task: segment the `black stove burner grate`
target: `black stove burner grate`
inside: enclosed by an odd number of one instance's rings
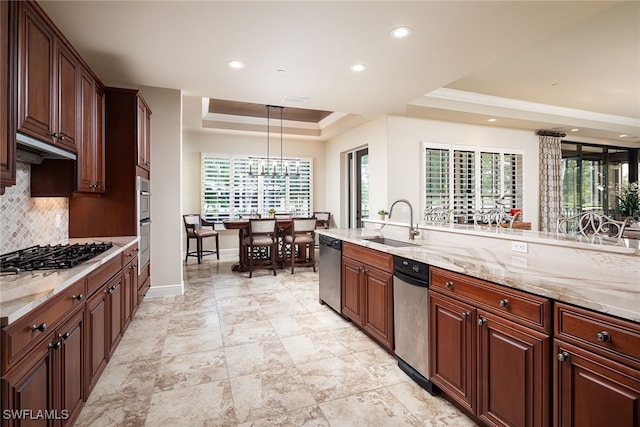
[[[108,250],[113,246],[112,242],[106,242],[102,243],[70,244],[35,246],[1,255],[0,256],[0,268],[2,272],[14,272],[38,270],[64,269],[71,268]]]

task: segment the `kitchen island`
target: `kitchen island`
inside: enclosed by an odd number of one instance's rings
[[[376,274],[373,286],[368,283],[370,272],[384,269],[376,261],[365,265],[343,250],[358,251],[358,259],[387,259],[380,255],[392,255],[429,264],[428,300],[418,311],[428,312],[428,325],[412,332],[418,340],[427,337],[428,345],[420,351],[428,356],[428,369],[424,381],[416,379],[426,389],[429,382],[438,387],[448,399],[482,425],[563,426],[594,426],[609,425],[636,427],[640,414],[640,250],[637,240],[596,239],[499,228],[483,228],[469,225],[419,226],[419,235],[413,240],[409,239],[408,224],[369,220],[362,229],[318,230],[319,234],[343,240],[341,312],[388,350],[394,351],[393,334],[385,325],[393,324],[397,309],[389,301],[395,293],[396,278]],[[404,362],[397,356],[401,368]]]

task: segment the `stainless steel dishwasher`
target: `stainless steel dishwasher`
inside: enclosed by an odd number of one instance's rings
[[[319,241],[320,260],[319,273],[319,297],[321,301],[327,304],[334,309],[337,313],[341,314],[341,270],[342,244],[342,240],[319,234]]]
[[[429,347],[428,336],[429,332],[428,265],[424,263],[397,256],[394,256],[394,271],[393,288],[395,352],[399,367],[417,383],[431,394],[437,394],[440,390],[428,380],[429,366]]]

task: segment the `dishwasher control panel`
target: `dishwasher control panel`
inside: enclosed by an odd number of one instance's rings
[[[428,280],[428,273],[429,265],[425,263],[397,256],[394,256],[394,270],[405,274],[409,276],[415,277],[424,280]]]

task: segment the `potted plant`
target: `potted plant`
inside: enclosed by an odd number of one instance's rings
[[[274,218],[276,210],[273,208],[272,208],[268,210],[269,218]]]
[[[378,212],[379,215],[381,220],[385,220],[386,216],[389,213],[384,209],[380,209]]]
[[[616,215],[619,215],[623,217],[633,217],[635,220],[640,210],[640,190],[638,182],[632,182],[622,187],[619,195],[617,195],[618,205],[616,209]]]

